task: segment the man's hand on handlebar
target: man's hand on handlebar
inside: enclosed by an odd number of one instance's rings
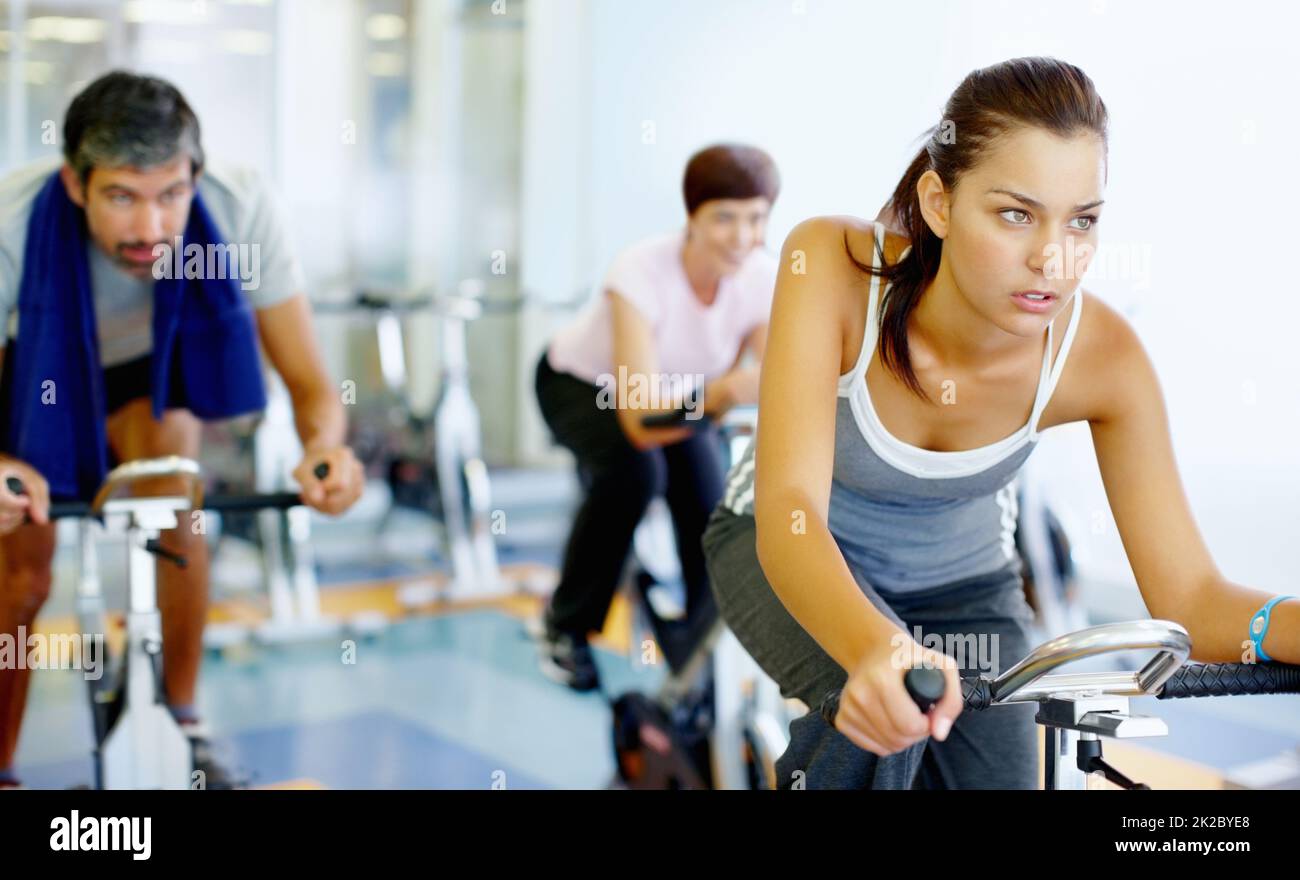
[[[858,746],[880,756],[897,753],[929,736],[941,741],[946,738],[953,722],[963,709],[962,690],[956,662],[946,654],[922,647],[900,629],[895,636],[876,645],[864,655],[850,674],[841,694],[834,727]],[[909,668],[922,665],[943,670],[946,683],[943,697],[924,715],[904,685],[904,676]],[[899,657],[905,658],[906,663],[900,664]]]
[[[34,468],[16,459],[0,458],[0,536],[12,533],[29,519],[33,523],[44,525],[49,522],[48,513],[50,503],[48,483]]]
[[[330,449],[308,451],[292,474],[302,488],[301,498],[305,504],[324,513],[335,515],[343,513],[362,495],[365,483],[364,470],[349,447],[343,446]]]

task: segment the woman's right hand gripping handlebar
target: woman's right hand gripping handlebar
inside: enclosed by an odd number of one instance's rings
[[[48,513],[50,504],[48,483],[34,468],[18,460],[0,456],[0,537],[11,534],[27,521],[41,525],[49,524]]]
[[[856,745],[879,756],[898,753],[929,736],[944,741],[963,706],[962,689],[955,660],[947,655],[921,646],[899,628],[891,637],[873,643],[849,672],[848,679],[840,695],[834,726]],[[942,673],[942,683],[936,680],[929,684],[930,698],[919,692],[927,689],[924,676],[908,675],[909,670],[928,668]],[[927,705],[934,701],[926,713],[917,704]]]

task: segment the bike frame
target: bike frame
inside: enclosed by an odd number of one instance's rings
[[[203,491],[198,463],[176,456],[129,462],[111,471],[80,524],[81,548],[76,606],[83,633],[105,633],[106,614],[92,530],[94,521],[125,516],[128,586],[125,647],[122,662],[125,672],[122,711],[110,728],[108,721],[107,686],[118,677],[111,673],[90,685],[94,725],[96,787],[108,789],[189,789],[193,781],[192,746],[167,708],[162,681],[162,625],[157,602],[156,557],[151,547],[162,531],[177,527],[179,512],[201,506]],[[184,478],[187,492],[178,496],[113,498],[114,492],[144,480],[163,477]]]

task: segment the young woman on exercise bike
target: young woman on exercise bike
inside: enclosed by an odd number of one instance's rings
[[[618,255],[606,276],[599,297],[554,339],[537,366],[536,389],[542,413],[554,437],[574,454],[584,493],[565,549],[561,578],[546,613],[541,665],[545,674],[579,691],[598,687],[598,675],[587,644],[588,632],[601,629],[629,552],[635,529],[653,497],[663,493],[671,510],[687,597],[687,619],[661,636],[669,663],[681,658],[713,612],[700,542],[708,517],[721,495],[723,477],[718,438],[709,423],[735,404],[757,400],[758,369],[741,361],[746,352],[761,360],[776,270],[774,258],[763,248],[768,215],[780,187],[773,159],[758,148],[717,144],[698,153],[688,162],[682,187],[688,218],[684,228],[637,243]],[[664,417],[683,407],[693,410],[680,424],[661,427],[646,424],[646,416]]]
[[[779,786],[818,788],[1034,788],[1037,764],[1032,705],[962,715],[957,659],[917,644],[916,630],[986,647],[1001,671],[1029,652],[1027,607],[1014,546],[1014,478],[1045,429],[1082,420],[1089,424],[1109,503],[1149,612],[1187,628],[1197,661],[1239,661],[1252,633],[1261,657],[1300,663],[1300,601],[1276,602],[1273,593],[1234,584],[1220,574],[1198,530],[1177,472],[1162,394],[1152,365],[1133,329],[1115,310],[1077,287],[1096,240],[1107,173],[1107,112],[1090,79],[1079,68],[1050,58],[1021,58],[973,71],[957,88],[881,214],[888,224],[840,217],[810,219],[796,227],[784,244],[762,373],[759,426],[753,452],[734,466],[704,539],[711,580],[723,617],[749,652],[783,688],[815,709],[792,724],[790,746],[777,765]],[[903,688],[904,671],[919,660],[942,667],[948,679],[945,698],[924,716]],[[834,729],[815,711],[824,696],[844,687]],[[1271,628],[1258,633],[1254,622],[1271,602]],[[1086,260],[1062,267],[1060,257],[1083,253]]]

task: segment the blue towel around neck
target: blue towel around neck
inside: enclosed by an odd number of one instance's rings
[[[18,339],[9,341],[0,389],[0,439],[4,452],[32,466],[46,478],[55,497],[91,497],[108,470],[105,399],[88,255],[89,241],[84,214],[68,197],[58,171],[48,179],[34,201],[27,234],[18,300]],[[151,388],[153,417],[158,420],[166,407],[184,407],[203,420],[227,418],[264,409],[266,400],[255,321],[226,248],[217,249],[225,269],[218,278],[164,278],[155,281],[152,327]],[[197,192],[192,201],[181,248],[226,244]]]

